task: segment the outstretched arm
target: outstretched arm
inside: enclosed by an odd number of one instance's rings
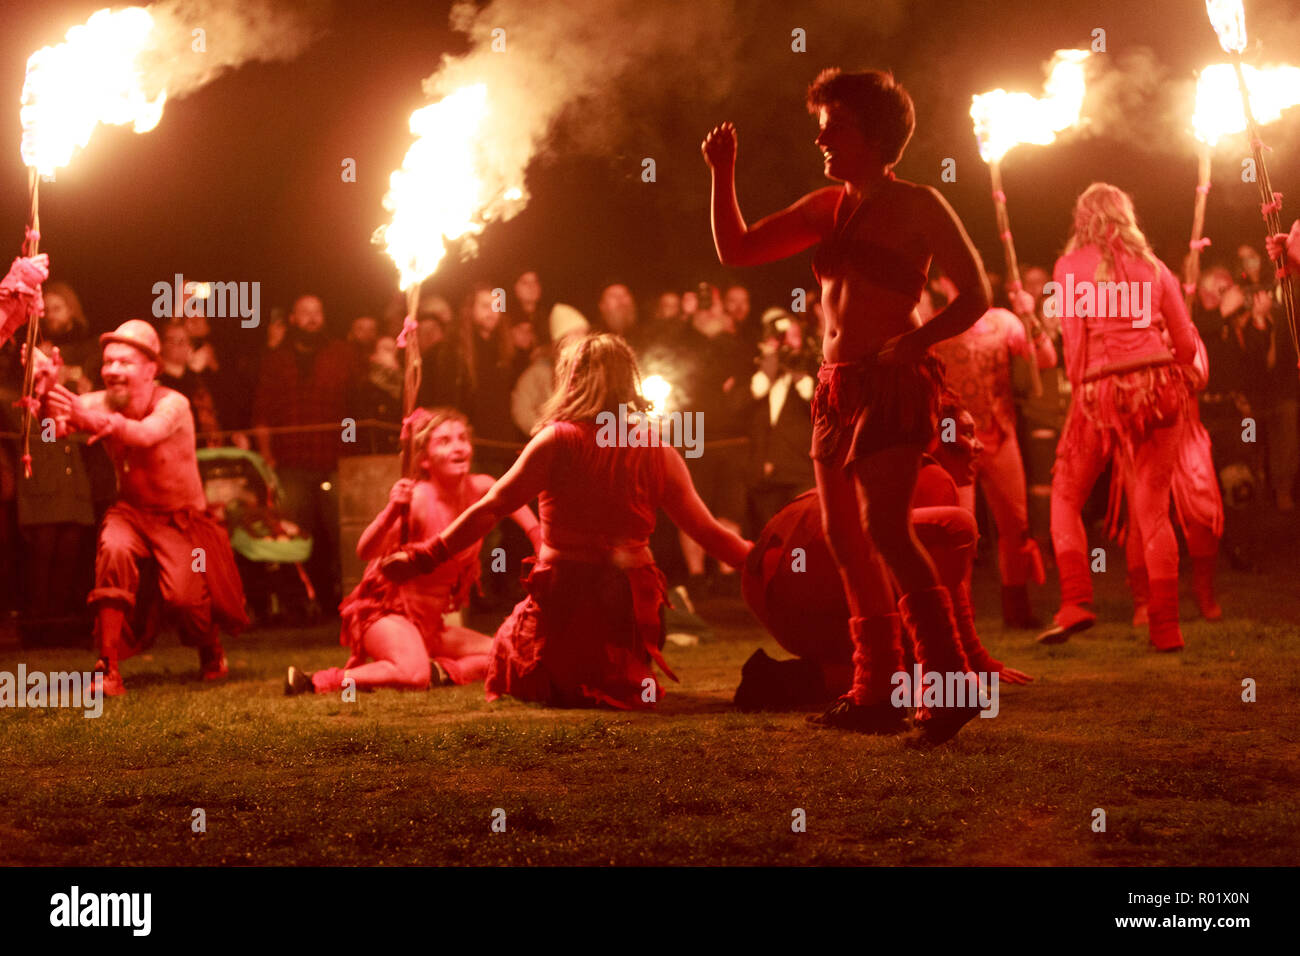
[[[178,393],[172,393],[161,398],[152,411],[142,419],[130,419],[117,412],[108,411],[89,400],[72,392],[64,386],[55,384],[49,391],[49,404],[56,418],[66,418],[73,429],[92,433],[91,443],[105,437],[113,437],[130,447],[151,447],[168,438],[191,417],[188,399]]]
[[[716,559],[733,567],[741,567],[753,545],[720,525],[702,501],[693,485],[684,460],[673,448],[663,448],[662,453],[665,457],[665,483],[663,507],[672,521]]]
[[[820,241],[829,225],[838,188],[830,187],[809,194],[785,209],[761,220],[752,227],[747,226],[739,208],[735,190],[736,133],[733,124],[725,123],[711,131],[701,145],[702,152],[712,171],[711,222],[714,240],[720,263],[729,266],[751,266],[779,260],[801,252]]]
[[[530,507],[526,504],[509,515],[510,519],[524,531],[533,547],[535,553],[539,550],[541,543],[541,525]],[[474,475],[479,494],[486,494],[492,489],[496,482],[490,475]]]
[[[483,538],[498,521],[507,516],[516,515],[543,490],[554,456],[554,428],[549,426],[536,435],[510,469],[486,494],[451,523],[444,532],[431,541],[397,552],[385,559],[381,567],[384,573],[395,580],[402,581],[431,569],[443,560],[464,550]]]

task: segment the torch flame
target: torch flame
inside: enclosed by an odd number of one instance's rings
[[[998,162],[1014,146],[1024,143],[1046,145],[1053,142],[1057,133],[1078,123],[1085,92],[1084,62],[1090,54],[1082,50],[1059,50],[1054,54],[1043,98],[1020,92],[1012,93],[999,89],[973,96],[970,112],[979,144],[981,158],[986,162]]]
[[[1198,78],[1195,108],[1192,119],[1193,131],[1198,140],[1213,147],[1221,137],[1245,131],[1247,125],[1234,67],[1229,64],[1215,64],[1204,69]],[[1257,68],[1243,64],[1243,72],[1257,124],[1264,125],[1277,121],[1284,110],[1300,103],[1300,68],[1288,65],[1268,66]]]
[[[375,241],[383,243],[398,269],[401,288],[405,291],[431,275],[446,257],[446,242],[479,235],[487,223],[526,199],[522,186],[504,184],[492,159],[491,110],[486,83],[466,85],[437,102],[415,111],[410,118],[410,130],[417,138],[390,179],[390,188],[383,201],[384,208],[392,213],[391,223],[376,230]]]
[[[666,405],[667,400],[672,390],[670,383],[659,374],[649,376],[642,380],[641,391],[644,397],[651,402],[656,413],[662,413]]]
[[[28,60],[20,114],[23,131],[21,151],[24,162],[44,177],[52,177],[57,168],[66,165],[77,150],[86,146],[97,125],[132,125],[136,133],[148,132],[160,121],[167,93],[163,89],[151,100],[145,93],[138,57],[151,46],[154,22],[146,8],[130,7],[117,11],[99,10],[84,23],[68,30],[64,43],[39,49]]]
[[[1245,49],[1247,41],[1244,8],[1242,0],[1206,0],[1207,13],[1223,50],[1229,53],[1242,53]]]

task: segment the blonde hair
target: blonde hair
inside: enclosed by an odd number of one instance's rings
[[[454,408],[443,406],[427,408],[422,407],[414,409],[403,425],[403,432],[411,436],[411,453],[405,477],[417,479],[427,477],[423,464],[431,437],[436,429],[447,422],[458,422],[463,425],[472,439],[472,430],[465,415]]]
[[[558,356],[554,391],[541,410],[537,430],[556,421],[594,421],[601,412],[617,412],[619,404],[626,406],[629,412],[647,410],[650,404],[641,393],[641,379],[635,355],[624,339],[614,334],[599,333],[566,337]]]
[[[1076,203],[1070,236],[1065,249],[1066,255],[1085,246],[1097,246],[1101,255],[1095,278],[1107,279],[1114,273],[1117,264],[1115,258],[1117,252],[1146,262],[1158,272],[1160,264],[1138,225],[1132,199],[1126,192],[1110,184],[1097,182],[1091,185],[1080,195]]]

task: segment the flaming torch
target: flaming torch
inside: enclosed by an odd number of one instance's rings
[[[147,132],[159,123],[166,97],[165,89],[151,97],[146,94],[139,59],[153,44],[154,18],[144,8],[130,7],[116,12],[106,9],[93,14],[86,23],[70,28],[63,43],[38,50],[29,57],[20,110],[22,128],[21,155],[29,173],[29,215],[24,244],[24,256],[35,256],[39,250],[39,183],[42,178],[53,180],[56,170],[69,163],[76,151],[86,146],[97,125],[131,125],[137,133]],[[21,404],[23,408],[23,459],[25,476],[31,477],[30,437],[34,406],[34,358],[40,315],[33,313],[28,319],[26,365]]]
[[[1204,69],[1198,78],[1192,128],[1198,143],[1198,177],[1189,257],[1185,274],[1184,291],[1190,308],[1199,274],[1199,262],[1202,249],[1211,242],[1203,236],[1204,215],[1210,186],[1212,153],[1220,138],[1247,130],[1247,121],[1238,89],[1236,70],[1232,64],[1215,64]],[[1278,120],[1284,110],[1300,102],[1300,68],[1282,65],[1257,68],[1243,65],[1242,70],[1248,86],[1256,120],[1262,126]]]
[[[1241,0],[1206,0],[1207,13],[1223,50],[1231,55],[1245,121],[1245,128],[1250,139],[1261,197],[1261,212],[1265,220],[1268,237],[1282,232],[1280,212],[1282,203],[1282,194],[1273,190],[1264,157],[1264,144],[1260,138],[1257,120],[1252,107],[1252,89],[1248,86],[1246,74],[1241,58],[1247,44],[1244,9]],[[1297,335],[1294,297],[1290,280],[1282,269],[1283,261],[1276,261],[1276,266],[1289,330],[1296,348],[1300,353],[1300,339]]]
[[[1057,50],[1053,58],[1042,98],[1021,92],[1012,93],[999,89],[973,96],[970,112],[981,157],[989,166],[997,224],[1005,256],[1008,275],[1007,289],[1013,293],[1023,288],[1002,185],[1000,163],[1005,154],[1018,144],[1046,145],[1055,141],[1057,133],[1077,124],[1086,89],[1083,64],[1089,54],[1081,50]],[[1036,334],[1034,315],[1017,313],[1031,342]],[[1041,395],[1042,389],[1037,363],[1029,361],[1034,395]]]
[[[474,82],[411,114],[408,127],[415,138],[398,169],[392,173],[383,205],[392,215],[390,222],[376,230],[373,240],[384,247],[398,269],[400,289],[407,295],[408,312],[398,343],[406,355],[403,402],[404,418],[415,408],[422,370],[417,331],[417,318],[421,283],[439,268],[453,242],[468,252],[489,221],[511,215],[526,201],[522,184],[502,171],[492,133],[509,120],[493,111],[486,84]],[[411,443],[408,439],[402,449],[402,470],[405,475],[410,465]]]

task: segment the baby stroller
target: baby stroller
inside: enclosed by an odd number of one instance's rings
[[[253,621],[260,624],[312,623],[321,617],[313,586],[302,565],[312,552],[312,537],[303,534],[296,524],[279,517],[279,482],[262,457],[257,453],[235,447],[197,449],[199,471],[210,510],[225,523]]]

